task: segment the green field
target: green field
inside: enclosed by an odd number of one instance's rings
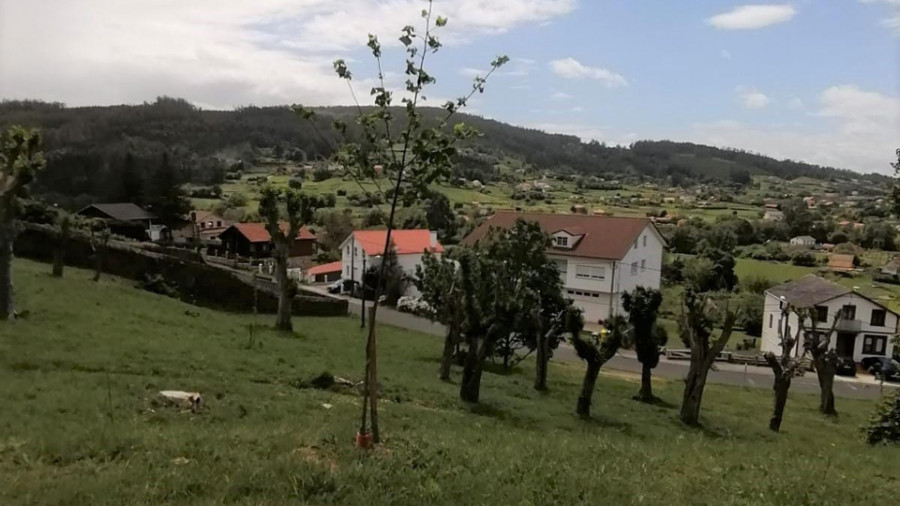
[[[441,184],[433,184],[433,189],[446,195],[453,204],[460,204],[468,211],[475,208],[512,209],[519,208],[541,212],[570,212],[572,204],[583,204],[589,211],[602,210],[609,214],[621,216],[646,216],[648,212],[657,212],[664,209],[671,215],[700,217],[711,221],[720,216],[735,215],[750,219],[759,218],[760,208],[744,203],[722,203],[713,208],[699,207],[681,203],[677,198],[681,195],[680,191],[645,187],[638,185],[627,185],[619,190],[577,190],[574,182],[551,178],[546,181],[552,186],[546,194],[549,200],[535,200],[531,202],[511,199],[517,185],[501,181],[486,184],[482,190]],[[377,193],[379,189],[375,182],[368,180],[358,182],[349,178],[334,177],[317,183],[310,178],[303,180],[303,190],[318,195],[345,190],[348,195],[365,191]],[[222,185],[223,197],[238,192],[248,197],[247,211],[257,210],[260,185],[247,179],[266,175],[273,167],[261,166],[250,169],[239,181],[227,181]],[[291,176],[269,174],[268,184],[278,187],[286,187]],[[193,204],[196,209],[210,209],[215,207],[220,201],[208,199],[192,199]],[[337,197],[337,207],[342,208],[351,206],[346,197]],[[389,180],[380,178],[377,182],[381,190],[386,190],[390,184]],[[655,204],[630,202],[632,198],[641,198],[659,202]],[[358,215],[366,212],[367,208],[353,208]],[[664,203],[664,198],[675,198],[676,203]],[[288,169],[294,166],[286,163]]]
[[[603,373],[596,388],[593,421],[579,420],[573,413],[582,371],[581,364],[553,364],[550,373],[551,392],[540,395],[531,389],[533,367],[527,362],[511,375],[485,374],[481,405],[472,408],[457,401],[457,386],[436,380],[440,341],[432,337],[386,327],[380,329],[381,418],[385,444],[372,453],[359,453],[352,444],[360,408],[358,398],[350,393],[299,388],[299,381],[326,371],[352,380],[361,377],[363,336],[354,318],[297,318],[297,335],[283,335],[257,328],[254,344],[248,348],[248,324],[269,325],[274,318],[227,314],[199,308],[136,289],[130,282],[108,279],[93,285],[88,272],[67,268],[65,279],[50,278],[48,264],[16,261],[17,299],[27,318],[0,324],[0,392],[5,403],[0,414],[0,505],[265,504],[417,505],[428,504],[818,504],[893,504],[900,487],[897,471],[898,449],[865,447],[858,429],[872,411],[873,402],[839,400],[840,419],[831,422],[817,415],[815,396],[792,395],[781,435],[766,430],[771,399],[768,390],[709,385],[704,400],[703,429],[687,429],[677,421],[675,408],[643,405],[629,399],[638,387],[633,376]],[[198,390],[208,404],[198,415],[157,404],[156,395],[162,389]],[[677,405],[682,389],[681,381],[656,381],[657,395]]]

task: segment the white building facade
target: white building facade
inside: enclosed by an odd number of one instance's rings
[[[639,218],[533,213],[498,212],[466,238],[463,242],[470,245],[484,237],[491,226],[509,227],[519,218],[536,222],[551,236],[552,244],[547,251],[548,258],[557,264],[563,283],[563,294],[583,311],[586,324],[595,324],[611,315],[623,313],[621,294],[640,286],[653,289],[660,289],[665,240],[649,219]]]
[[[361,283],[365,272],[372,267],[380,265],[386,236],[386,230],[367,230],[352,232],[341,245],[341,277],[345,280],[351,280],[356,284]],[[417,268],[421,263],[423,254],[427,251],[439,256],[443,253],[443,247],[437,240],[436,233],[426,230],[392,230],[391,240],[398,265],[410,279],[415,276]],[[407,287],[407,295],[417,296],[418,291],[410,282]]]
[[[766,292],[763,320],[762,340],[760,347],[763,352],[772,352],[780,356],[782,352],[779,326],[785,324],[792,337],[801,325],[800,319],[794,311],[789,311],[787,318],[783,320],[782,307],[789,305],[793,308],[811,308],[815,315],[816,332],[826,333],[831,329],[836,314],[841,313],[841,318],[830,338],[830,348],[835,350],[840,357],[849,357],[858,363],[869,357],[892,357],[894,348],[892,339],[898,330],[898,315],[872,299],[813,275],[775,287]],[[802,324],[807,331],[812,328],[812,322],[806,317]],[[802,331],[798,345],[802,351],[804,335]]]

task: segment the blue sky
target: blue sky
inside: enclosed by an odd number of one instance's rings
[[[488,91],[472,103],[471,112],[515,124],[623,145],[638,139],[673,139],[742,148],[767,154],[866,171],[889,172],[894,149],[900,146],[900,0],[817,0],[759,4],[718,0],[447,0],[435,2],[435,11],[451,19],[441,36],[447,46],[434,57],[432,71],[439,80],[430,102],[462,95],[475,72],[482,71],[496,54],[508,54],[513,60],[488,86]],[[113,3],[103,0],[0,0],[0,97],[57,100],[71,105],[139,103],[163,94],[183,97],[206,108],[297,103],[316,105],[349,103],[349,92],[331,75],[331,60],[345,57],[355,71],[354,85],[364,99],[376,73],[364,44],[368,32],[378,33],[387,46],[388,84],[400,90],[402,54],[394,43],[400,26],[418,22],[423,0],[260,0],[249,2],[218,0],[139,0]]]

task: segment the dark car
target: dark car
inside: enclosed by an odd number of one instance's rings
[[[837,375],[846,376],[855,376],[857,371],[856,364],[851,357],[839,357],[837,360],[836,373]]]
[[[869,372],[873,374],[878,379],[891,380],[900,379],[900,363],[890,358],[884,357],[878,357],[877,359],[869,361]]]

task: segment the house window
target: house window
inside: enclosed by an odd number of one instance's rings
[[[562,236],[557,236],[556,239],[556,245],[565,247],[568,246],[568,237]]]
[[[886,347],[886,336],[865,335],[864,338],[862,354],[870,355],[884,355]]]
[[[644,272],[646,269],[646,260],[642,258],[640,266],[641,272]]]
[[[827,322],[828,318],[828,306],[816,306],[815,309],[816,310],[817,322]]]
[[[631,275],[636,275],[638,271],[638,266],[636,262],[632,262],[631,265]]]
[[[222,225],[222,222],[217,220],[216,222],[216,226],[219,227],[223,226]]]
[[[647,245],[647,236],[645,235],[642,240],[643,242],[643,247],[646,247]]]
[[[576,278],[582,279],[605,280],[605,267],[598,267],[586,265],[576,265]]]
[[[633,245],[633,249],[637,249],[638,247],[638,242],[636,239]]]
[[[870,323],[873,326],[882,327],[885,325],[886,311],[883,309],[872,309]]]
[[[773,326],[773,319],[774,315],[770,313],[769,316],[769,322],[768,327],[771,329]]]
[[[568,262],[564,260],[560,261],[555,261],[558,270],[560,274],[561,274],[564,278],[567,273],[567,266]]]
[[[206,222],[201,222],[200,224],[200,228],[203,229],[207,228],[206,227]]]
[[[351,254],[351,249],[349,245],[346,248],[346,254],[349,255]]]
[[[844,320],[855,320],[856,314],[856,305],[845,305],[842,307],[841,318]]]

